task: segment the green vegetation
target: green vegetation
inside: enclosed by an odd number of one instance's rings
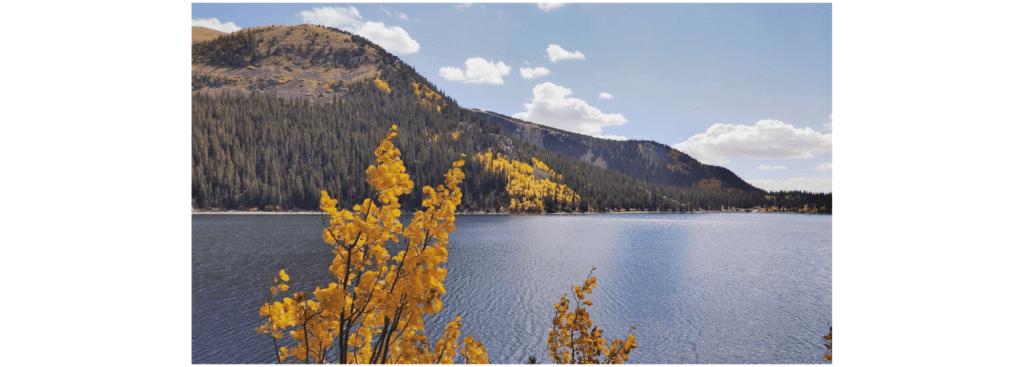
[[[769,193],[752,187],[727,169],[703,164],[664,145],[647,141],[609,141],[538,126],[496,114],[464,109],[404,62],[362,37],[328,27],[304,25],[259,27],[235,32],[193,45],[192,148],[192,207],[200,209],[238,209],[313,210],[321,189],[336,193],[342,205],[352,205],[372,192],[361,173],[374,159],[371,144],[394,125],[408,132],[395,140],[414,170],[409,173],[415,182],[440,181],[440,169],[452,161],[466,157],[463,211],[492,212],[516,210],[552,212],[699,211],[760,207],[766,211],[831,213],[831,195],[800,192]],[[513,176],[487,170],[484,162],[472,157],[489,152],[502,155],[511,162],[541,162],[545,169],[533,164],[533,172],[557,171],[558,177],[536,177],[579,197],[547,203],[521,206],[522,199],[507,192],[526,182],[510,185]],[[413,192],[411,202],[422,200],[422,193]],[[414,204],[403,204],[402,210],[412,209]],[[313,76],[299,79],[297,73]]]
[[[283,209],[313,210],[320,190],[334,191],[345,206],[355,204],[356,198],[369,196],[370,188],[360,176],[373,159],[369,142],[385,133],[388,126],[395,125],[409,133],[395,139],[416,169],[410,172],[415,182],[435,182],[441,179],[437,171],[452,161],[489,150],[499,152],[519,161],[529,162],[535,157],[563,177],[559,181],[580,196],[576,205],[560,207],[559,211],[681,211],[760,207],[795,212],[807,204],[821,212],[831,212],[831,194],[745,192],[734,189],[722,189],[712,182],[689,188],[647,183],[613,170],[606,170],[565,155],[544,150],[504,133],[501,128],[449,103],[440,112],[423,106],[411,88],[397,88],[388,94],[369,82],[349,84],[345,100],[337,96],[323,104],[304,98],[281,98],[267,92],[233,96],[197,94],[192,98],[192,188],[193,208],[245,209],[279,206]],[[467,159],[464,207],[467,211],[497,211],[509,207],[508,178],[504,175],[487,173],[482,162]],[[413,201],[421,200],[420,193],[412,193]],[[394,85],[411,85],[407,83],[388,83]]]

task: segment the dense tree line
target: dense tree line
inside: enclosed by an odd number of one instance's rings
[[[314,210],[318,204],[320,189],[337,196],[343,205],[353,206],[355,198],[367,198],[371,193],[363,172],[373,159],[372,151],[391,125],[397,125],[402,133],[394,140],[410,168],[411,179],[419,185],[436,185],[444,181],[440,174],[454,161],[490,150],[504,153],[525,162],[535,157],[563,176],[562,182],[581,196],[578,205],[560,208],[569,211],[602,211],[627,209],[681,211],[727,207],[745,208],[774,206],[796,210],[806,204],[831,209],[831,194],[745,192],[715,186],[687,188],[650,184],[614,171],[602,169],[563,154],[543,150],[503,133],[500,126],[489,123],[456,106],[433,111],[418,104],[416,95],[404,87],[388,94],[369,83],[352,84],[345,98],[337,97],[325,104],[299,98],[280,98],[272,94],[260,93],[238,96],[197,94],[193,96],[192,149],[193,207],[200,208],[245,209],[291,209]],[[479,162],[466,158],[463,209],[471,211],[495,211],[508,206],[509,198],[504,189],[508,183],[504,176],[487,173]],[[422,192],[412,192],[402,205],[403,210],[415,209],[422,200]]]
[[[466,159],[463,210],[494,211],[509,207],[508,178],[487,172],[479,161],[470,159],[474,154],[492,151],[526,163],[535,157],[563,176],[557,183],[566,185],[581,197],[570,205],[544,205],[547,211],[596,211],[643,210],[680,211],[762,207],[795,212],[806,205],[830,213],[832,196],[799,192],[769,193],[751,187],[724,168],[704,165],[659,143],[642,141],[614,142],[582,136],[562,140],[551,134],[539,147],[521,139],[518,127],[501,123],[464,109],[400,59],[362,37],[329,27],[303,28],[298,26],[261,28],[237,32],[193,45],[193,63],[243,68],[282,55],[301,67],[374,65],[378,79],[391,86],[384,91],[369,81],[350,83],[323,98],[283,98],[271,92],[252,91],[248,94],[193,94],[192,144],[193,208],[251,209],[316,209],[320,190],[327,190],[348,207],[371,193],[369,186],[361,177],[373,158],[373,150],[392,124],[403,132],[395,139],[416,185],[435,185],[442,182],[441,173],[455,160]],[[193,88],[238,82],[231,77],[193,74]],[[423,194],[415,191],[401,204],[404,211],[417,208]],[[610,158],[603,167],[579,159],[588,152]],[[348,35],[351,43],[332,41],[329,33],[310,31],[315,28]],[[302,42],[295,41],[293,32],[300,32]],[[428,100],[422,96],[437,93]]]
[[[192,44],[193,63],[205,63],[216,66],[243,67],[256,63],[266,56],[266,52],[262,52],[258,44],[257,35],[266,29],[248,29],[221,36],[211,40]]]
[[[756,189],[725,168],[703,164],[689,156],[658,142],[643,140],[618,141],[598,138],[545,126],[538,125],[490,111],[479,111],[475,113],[490,122],[501,125],[510,134],[529,140],[547,150],[558,152],[583,159],[601,166],[650,183],[687,187],[694,186],[704,179],[713,178],[719,180],[724,188],[734,188],[744,191],[755,191]]]

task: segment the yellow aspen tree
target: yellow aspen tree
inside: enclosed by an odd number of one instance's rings
[[[827,352],[822,356],[824,360],[832,362],[832,328],[830,325],[830,331],[827,335],[822,338],[828,342],[824,344],[827,350]]]
[[[256,331],[272,336],[279,363],[290,357],[305,363],[453,363],[458,351],[467,363],[487,363],[487,353],[481,342],[467,336],[459,343],[459,329],[462,325],[459,316],[447,325],[444,335],[432,347],[424,333],[423,317],[442,310],[441,295],[446,292],[443,283],[448,271],[441,266],[448,258],[447,245],[450,233],[455,230],[455,210],[461,202],[462,194],[459,185],[465,176],[461,170],[464,160],[455,161],[445,175],[445,185],[423,187],[425,210],[417,211],[406,228],[398,219],[400,214],[398,198],[415,188],[400,157],[400,151],[391,141],[397,134],[397,127],[393,126],[376,150],[376,163],[367,167],[368,182],[377,193],[376,198],[368,198],[350,210],[337,208],[337,201],[322,190],[320,208],[325,212],[322,238],[333,247],[334,259],[328,268],[337,280],[323,288],[317,287],[311,297],[302,291],[275,303],[265,303],[259,312],[269,320]],[[277,345],[284,329],[296,341],[292,348]],[[404,242],[404,250],[392,255],[384,245],[388,242]],[[279,278],[287,282],[287,276],[282,269],[271,291],[272,297],[280,289]],[[327,354],[336,343],[337,360],[327,360]]]
[[[586,294],[591,293],[596,286],[596,278],[591,276],[596,267],[592,269],[582,286],[573,286],[575,309],[569,313],[570,301],[566,298],[568,294],[563,294],[560,300],[555,306],[556,314],[552,321],[553,326],[549,333],[547,342],[549,354],[554,362],[561,364],[594,364],[598,363],[613,364],[620,364],[626,361],[630,352],[637,347],[634,334],[629,334],[625,341],[618,339],[613,340],[610,345],[603,337],[603,331],[592,324],[586,306],[593,306],[593,302],[586,298]],[[601,354],[605,355],[604,361],[598,360]]]
[[[510,199],[509,211],[516,212],[543,212],[545,208],[544,202],[549,199],[556,203],[571,204],[580,202],[580,198],[574,191],[563,184],[553,182],[547,178],[537,179],[534,174],[535,169],[545,172],[551,177],[560,179],[562,177],[546,166],[542,161],[532,158],[533,165],[510,159],[501,154],[488,153],[479,153],[473,158],[484,163],[485,171],[505,176],[508,181],[506,189]]]

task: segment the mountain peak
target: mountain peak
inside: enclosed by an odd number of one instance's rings
[[[290,26],[272,25],[244,29],[230,34],[193,26],[192,72],[193,76],[193,92],[238,94],[253,91],[273,92],[283,97],[328,97],[345,91],[350,83],[370,81],[407,66],[387,51],[362,37],[334,28],[305,24]]]

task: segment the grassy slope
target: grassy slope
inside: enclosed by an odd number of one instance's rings
[[[214,39],[223,35],[227,34],[227,33],[203,27],[192,26],[192,44],[206,41]]]
[[[192,66],[192,74],[219,78],[226,81],[217,85],[201,85],[192,91],[217,94],[221,92],[236,93],[247,93],[253,89],[268,92],[272,91],[284,97],[299,97],[311,94],[318,97],[330,98],[330,94],[344,91],[346,83],[370,80],[380,75],[377,65],[382,56],[375,48],[361,47],[350,35],[310,25],[266,26],[249,28],[233,33],[248,32],[255,34],[255,49],[263,55],[259,61],[245,67],[228,67],[194,59]],[[316,50],[329,49],[328,55],[341,54],[346,56],[338,58],[343,62],[329,62],[318,56]],[[333,83],[330,89],[324,88],[326,83]],[[348,55],[360,55],[355,58]]]

